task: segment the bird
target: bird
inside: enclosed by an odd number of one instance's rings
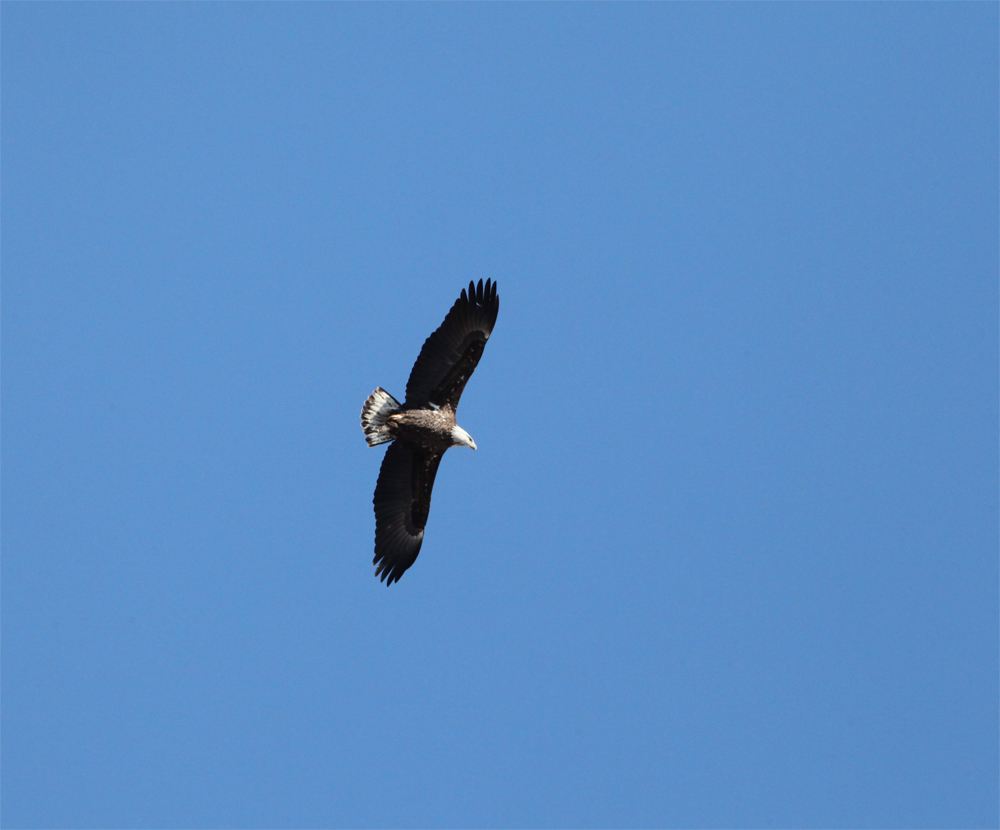
[[[496,281],[481,279],[462,291],[439,328],[426,339],[410,373],[403,405],[380,386],[365,400],[360,420],[369,448],[391,442],[383,458],[373,500],[376,523],[374,554],[375,576],[390,586],[414,563],[422,546],[436,474],[445,450],[455,445],[478,449],[471,435],[456,423],[456,409],[467,382],[478,365],[497,318],[499,306]]]

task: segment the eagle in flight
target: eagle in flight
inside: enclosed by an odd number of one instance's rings
[[[410,373],[403,405],[379,386],[362,406],[361,422],[369,447],[392,441],[383,459],[373,499],[376,521],[374,566],[380,579],[391,585],[414,563],[422,544],[435,477],[443,454],[451,446],[477,447],[471,436],[456,423],[456,410],[465,385],[477,366],[496,321],[499,305],[496,283],[480,281],[463,290],[440,327],[427,338]]]

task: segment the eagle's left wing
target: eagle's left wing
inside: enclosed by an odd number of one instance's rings
[[[373,500],[376,518],[375,553],[373,564],[377,565],[376,575],[389,584],[398,580],[414,562],[421,548],[435,476],[442,456],[397,440],[389,446],[384,456]]]
[[[478,364],[497,317],[499,305],[495,284],[488,279],[484,285],[481,279],[477,285],[471,282],[467,293],[464,289],[441,325],[425,342],[411,372],[406,389],[406,403],[413,405],[432,404],[436,406],[450,405],[455,410],[466,383]]]

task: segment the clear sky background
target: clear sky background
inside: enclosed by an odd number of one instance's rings
[[[3,823],[5,827],[997,827],[998,815],[998,9],[997,4],[6,4],[2,23]],[[500,320],[458,413],[480,450],[452,449],[442,463],[422,554],[397,586],[373,578],[373,491],[383,450],[366,448],[358,420],[363,400],[379,384],[400,397],[418,349],[471,278],[499,280]]]

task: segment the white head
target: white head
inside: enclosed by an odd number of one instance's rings
[[[452,442],[452,446],[463,446],[470,447],[475,451],[477,448],[475,442],[467,432],[456,424],[452,429],[451,434]]]

